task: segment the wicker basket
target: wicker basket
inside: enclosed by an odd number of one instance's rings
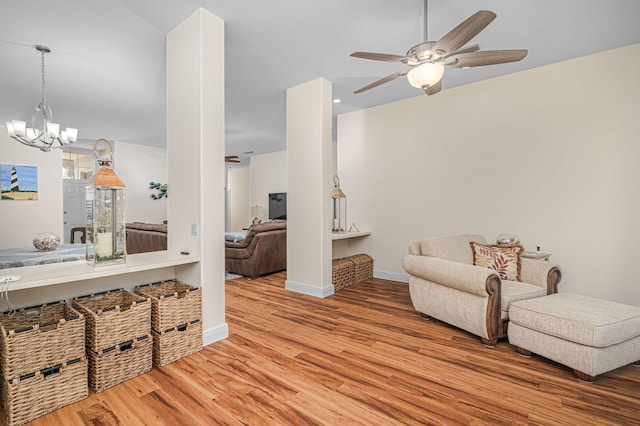
[[[150,322],[151,304],[148,299],[121,289],[73,298],[73,306],[80,312],[84,314],[86,323],[86,346],[90,351],[97,352],[103,349],[115,346],[123,341],[150,334]]]
[[[354,284],[354,265],[351,261],[343,259],[334,259],[332,263],[332,282],[334,286],[334,291],[337,291],[346,287],[350,286]]]
[[[152,340],[150,335],[145,335],[96,352],[89,350],[87,351],[89,360],[88,375],[88,380],[89,386],[93,392],[97,393],[130,379],[147,372],[151,370],[152,366]]]
[[[202,349],[202,324],[200,320],[193,321],[161,332],[152,331],[153,337],[153,363],[159,366],[163,366],[173,362],[181,358],[192,354]]]
[[[373,259],[369,255],[363,254],[357,254],[346,258],[354,263],[354,267],[355,283],[361,282],[365,280],[373,278]]]
[[[2,380],[2,402],[4,419],[7,425],[12,426],[23,424],[62,407],[84,399],[88,396],[87,379],[87,358],[83,355],[82,357],[25,375],[16,379],[8,380]]]
[[[68,304],[64,300],[39,306],[19,309],[15,313],[7,312],[2,313],[0,319],[0,359],[2,376],[7,380],[15,379],[23,375],[73,359],[85,356],[85,318]]]
[[[135,287],[135,292],[140,295],[151,299],[151,324],[152,330],[159,332],[193,321],[202,317],[201,304],[201,289],[176,280],[159,282]]]

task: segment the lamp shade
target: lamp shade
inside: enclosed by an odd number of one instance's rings
[[[346,196],[343,191],[339,188],[336,188],[332,190],[332,196],[331,194],[332,199],[342,198],[346,198]]]
[[[263,207],[261,206],[256,206],[258,205],[251,207],[251,217],[260,219],[264,216]]]
[[[422,88],[434,85],[440,81],[444,73],[444,68],[441,64],[437,64],[426,62],[410,70],[407,75],[407,79],[412,86],[418,88]]]

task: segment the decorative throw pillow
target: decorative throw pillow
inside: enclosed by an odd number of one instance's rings
[[[521,261],[520,257],[525,248],[521,245],[505,246],[502,245],[482,244],[471,241],[470,244],[472,249],[475,266],[490,268],[498,272],[499,276],[503,279],[514,281],[521,281]]]
[[[243,241],[245,238],[245,234],[237,232],[225,232],[225,240],[228,241],[236,242]]]

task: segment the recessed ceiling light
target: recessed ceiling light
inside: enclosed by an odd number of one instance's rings
[[[337,98],[333,100],[333,103],[341,103],[342,101],[341,99]]]

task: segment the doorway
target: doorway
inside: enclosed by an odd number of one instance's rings
[[[64,244],[71,244],[75,242],[70,240],[70,233],[72,228],[80,227],[84,228],[86,226],[85,207],[85,191],[86,181],[73,179],[63,179],[63,218],[64,230],[63,238]],[[80,243],[79,238],[76,238],[75,243]]]

